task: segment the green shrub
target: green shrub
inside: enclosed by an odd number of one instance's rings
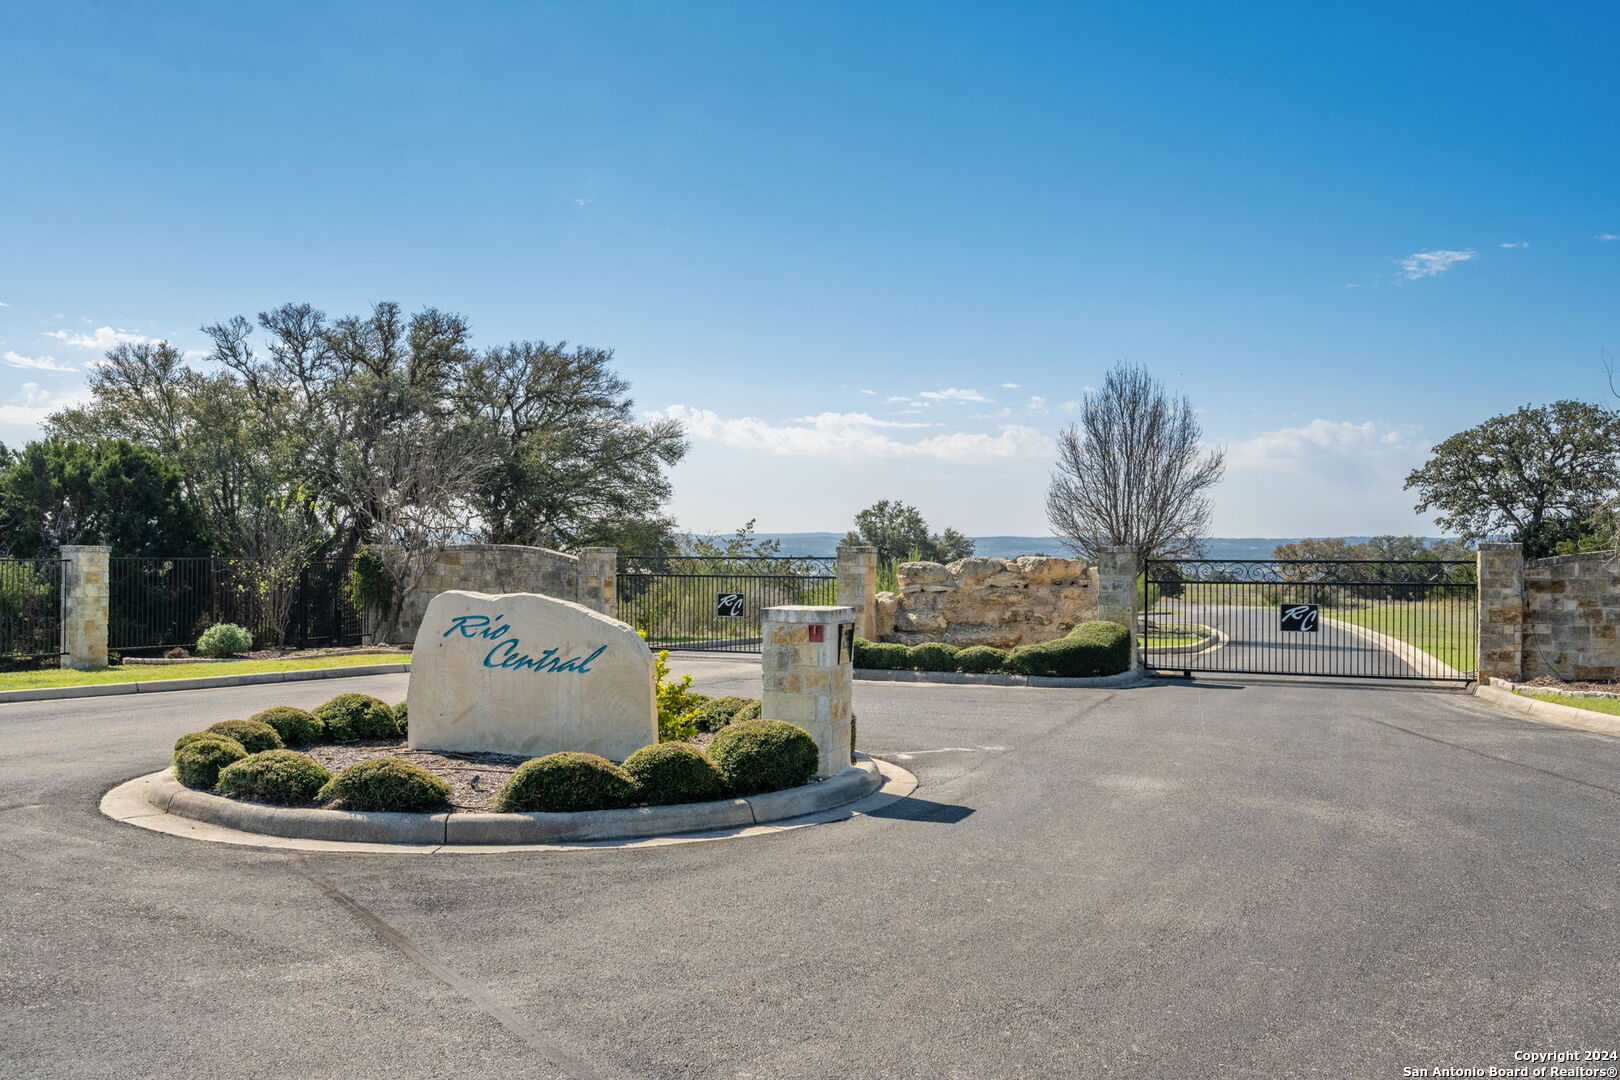
[[[624,761],[623,770],[638,784],[640,800],[652,805],[660,805],[708,801],[720,798],[724,783],[718,768],[704,752],[691,744],[682,742],[665,742],[640,749]]]
[[[212,789],[216,785],[221,769],[247,757],[247,753],[240,744],[228,738],[216,737],[195,740],[179,748],[174,755],[174,770],[179,781],[187,787],[202,790]]]
[[[310,802],[331,778],[329,771],[309,756],[291,750],[279,749],[255,753],[221,769],[218,774],[217,786],[220,793],[235,798],[274,804],[290,805]]]
[[[893,643],[874,643],[866,651],[864,668],[880,670],[896,670],[909,668],[911,661],[911,651],[907,646]]]
[[[377,698],[359,693],[345,693],[337,696],[313,710],[313,716],[324,725],[327,740],[333,742],[345,742],[363,739],[393,737],[397,732],[395,715],[392,708]]]
[[[270,723],[250,719],[246,720],[233,719],[214,723],[206,731],[221,734],[238,742],[250,754],[283,748],[284,743],[276,729]]]
[[[315,797],[322,803],[337,802],[343,809],[362,811],[429,811],[447,808],[452,792],[451,785],[420,766],[398,758],[384,757],[370,760],[347,767],[323,785]]]
[[[407,701],[402,701],[393,706],[396,732],[402,738],[408,736],[408,705]]]
[[[869,651],[875,643],[867,639],[858,636],[853,639],[852,659],[855,668],[869,668],[870,664],[866,662]]]
[[[240,747],[234,738],[211,730],[205,730],[182,735],[174,744],[173,749],[176,753],[185,746],[198,741],[209,740],[230,742]],[[247,751],[243,747],[244,755]]]
[[[705,703],[696,720],[697,730],[701,732],[713,732],[739,720],[758,718],[761,705],[760,699],[752,699],[738,696],[728,696],[712,699]]]
[[[225,657],[245,652],[252,648],[253,640],[249,631],[239,625],[228,623],[220,623],[207,628],[200,636],[197,642],[197,649],[203,655],[209,657]]]
[[[625,769],[600,756],[575,752],[562,752],[528,760],[515,771],[497,795],[495,808],[503,812],[570,812],[622,807],[633,803],[639,795],[636,781]]]
[[[819,751],[812,737],[803,728],[770,718],[736,722],[720,731],[709,745],[708,750],[726,783],[727,790],[734,795],[747,795],[777,790],[806,783],[815,773],[819,758]]]
[[[306,710],[288,706],[274,706],[255,714],[249,719],[267,724],[275,729],[285,746],[307,746],[322,742],[325,736],[324,725]]]
[[[941,642],[926,642],[910,648],[910,666],[920,671],[935,672],[955,672],[956,664],[957,647]]]
[[[1123,627],[1109,622],[1088,622],[1080,625],[1063,638],[1019,646],[1010,653],[1007,664],[1012,670],[1028,675],[1068,677],[1096,677],[1122,673],[1129,665],[1129,635]]]
[[[958,652],[956,656],[957,670],[972,673],[983,673],[1004,670],[1008,667],[1008,651],[990,646],[979,645],[966,648]]]

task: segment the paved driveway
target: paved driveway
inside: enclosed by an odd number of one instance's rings
[[[1402,1067],[1512,1065],[1512,1052],[1620,1047],[1615,994],[1620,954],[1620,740],[1508,718],[1451,693],[1204,681],[1111,692],[858,683],[861,743],[920,776],[918,797],[886,816],[737,841],[638,850],[444,857],[293,855],[194,842],[117,825],[94,810],[108,786],[163,765],[168,740],[207,721],[278,701],[309,705],[348,688],[399,698],[405,677],[0,707],[0,1074],[9,1077],[777,1077],[1400,1076]],[[689,662],[715,691],[757,688],[757,668],[714,659]]]

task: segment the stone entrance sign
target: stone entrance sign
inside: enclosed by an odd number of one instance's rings
[[[536,756],[562,751],[587,751],[619,762],[639,748],[657,742],[654,656],[633,628],[580,605],[532,593],[494,595],[451,590],[436,595],[428,605],[415,641],[409,690],[409,740],[413,748]]]

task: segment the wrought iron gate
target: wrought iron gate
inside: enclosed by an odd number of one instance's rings
[[[1148,670],[1172,674],[1206,672],[1434,680],[1468,682],[1474,677],[1477,653],[1477,576],[1472,561],[1292,560],[1150,560],[1145,563],[1141,600],[1141,664]]]
[[[617,576],[618,618],[646,633],[649,646],[662,649],[740,652],[760,652],[761,610],[775,605],[833,605],[836,595],[835,557],[631,556],[620,557]]]

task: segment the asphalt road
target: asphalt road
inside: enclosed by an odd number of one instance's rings
[[[1175,671],[1185,665],[1196,671],[1232,671],[1303,674],[1325,677],[1435,678],[1439,672],[1439,663],[1426,664],[1422,670],[1344,623],[1332,619],[1332,610],[1325,610],[1315,632],[1283,631],[1279,625],[1279,605],[1197,604],[1172,599],[1160,602],[1160,607],[1176,614],[1155,619],[1161,624],[1192,623],[1210,627],[1226,634],[1226,640],[1216,648],[1194,655],[1153,654],[1160,670]],[[1406,617],[1415,620],[1429,617],[1420,608]]]
[[[162,766],[179,733],[276,702],[310,705],[350,688],[400,698],[406,677],[386,677],[0,707],[0,1077],[573,1077],[1398,1077],[1403,1067],[1511,1065],[1513,1052],[1620,1047],[1616,994],[1620,963],[1620,740],[1506,717],[1455,694],[1359,687],[1198,682],[1109,691],[858,683],[861,744],[920,776],[918,795],[885,816],[733,841],[645,849],[478,856],[299,855],[188,841],[110,822],[95,807],[109,786]],[[712,691],[757,689],[757,668],[714,659],[690,663]]]

